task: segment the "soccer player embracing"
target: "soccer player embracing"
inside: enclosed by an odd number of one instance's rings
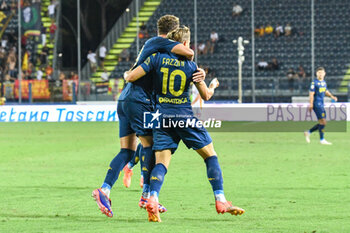
[[[119,121],[119,135],[121,148],[120,152],[116,155],[110,163],[106,176],[101,188],[93,190],[92,195],[102,213],[109,217],[113,217],[111,205],[111,201],[109,197],[111,189],[118,178],[121,171],[125,166],[134,157],[137,146],[137,136],[140,140],[142,145],[141,152],[141,158],[142,173],[144,177],[143,192],[138,205],[144,209],[150,194],[150,188],[149,184],[150,174],[154,165],[154,153],[152,149],[153,141],[152,134],[152,130],[143,128],[143,112],[153,111],[152,94],[152,79],[146,76],[133,83],[128,83],[121,93],[118,102],[117,110]],[[160,18],[157,23],[158,36],[147,40],[139,54],[134,67],[143,63],[147,57],[156,52],[161,51],[178,54],[192,60],[194,52],[189,48],[178,42],[172,41],[166,38],[167,33],[179,27],[179,20],[176,16],[170,15],[165,15]],[[200,78],[205,79],[205,72],[202,70],[194,75]],[[165,212],[166,210],[161,204],[159,212]]]
[[[331,143],[325,140],[324,135],[324,129],[326,125],[326,113],[324,107],[324,99],[325,95],[330,97],[335,101],[337,101],[337,97],[333,96],[329,90],[327,89],[327,85],[324,79],[326,73],[324,67],[320,67],[316,69],[316,78],[311,83],[309,93],[309,111],[314,111],[318,119],[318,123],[309,130],[304,132],[305,140],[306,138],[307,143],[310,143],[310,134],[318,129],[320,137],[320,143],[324,145],[331,145]]]
[[[226,199],[224,194],[222,173],[210,135],[204,127],[199,126],[195,123],[190,126],[181,127],[182,122],[198,122],[198,118],[194,117],[191,105],[189,93],[189,87],[193,80],[201,96],[205,100],[209,100],[220,83],[215,78],[208,88],[203,80],[197,82],[191,77],[198,69],[196,63],[186,60],[174,53],[164,53],[156,53],[150,56],[139,66],[130,73],[125,79],[129,82],[135,82],[149,73],[153,73],[153,79],[156,101],[156,113],[153,114],[153,118],[160,118],[160,122],[167,121],[178,122],[177,126],[164,127],[161,123],[159,128],[153,128],[153,134],[154,140],[153,149],[156,155],[156,164],[151,173],[150,187],[151,197],[146,205],[149,221],[156,222],[161,222],[158,207],[158,198],[161,187],[170,162],[172,154],[177,148],[181,139],[188,148],[194,149],[204,160],[207,170],[207,176],[214,192],[217,213],[230,213],[236,215],[244,214],[244,210],[231,204]],[[190,40],[190,30],[186,27],[182,27],[168,33],[168,38],[180,42],[189,48]]]

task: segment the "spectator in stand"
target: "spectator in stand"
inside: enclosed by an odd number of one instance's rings
[[[298,78],[294,70],[292,69],[294,68],[290,68],[287,73],[287,77],[289,85],[289,88],[291,92],[294,91],[294,82],[297,78],[298,80]]]
[[[6,50],[8,43],[8,39],[7,35],[4,35],[1,41],[1,47],[5,48]]]
[[[260,37],[264,36],[265,30],[263,25],[258,26],[257,29],[256,27],[254,31],[256,36],[260,36]]]
[[[257,63],[257,66],[258,70],[266,70],[268,67],[268,62],[267,62],[263,59]]]
[[[269,69],[275,71],[273,70],[278,70],[279,68],[279,64],[276,58],[272,58],[272,59],[268,66]]]
[[[306,78],[306,74],[304,69],[302,65],[300,64],[298,68],[298,77],[304,79]]]
[[[102,81],[108,81],[109,78],[108,73],[106,69],[104,69],[102,75],[101,73],[101,77]]]
[[[243,11],[243,8],[238,4],[234,4],[232,12],[232,17],[240,16]]]
[[[123,61],[127,61],[127,63],[130,59],[130,53],[128,49],[126,48],[125,48],[120,55],[118,60],[120,61],[118,62]]]
[[[10,77],[15,78],[17,78],[16,60],[16,57],[14,56],[10,56],[9,54],[8,59],[9,57],[8,68]]]
[[[103,68],[104,66],[104,62],[106,55],[107,50],[104,44],[102,44],[102,45],[99,49],[99,59],[101,64],[100,64]]]
[[[141,39],[146,38],[150,37],[149,36],[148,32],[147,27],[143,21],[141,27],[140,25],[139,38]]]
[[[55,33],[57,29],[57,27],[53,19],[52,21],[49,29],[50,31],[50,38],[51,42],[53,42],[55,37]]]
[[[73,80],[78,80],[78,75],[74,72],[72,71],[70,75],[70,79]]]
[[[218,33],[213,30],[210,35],[210,47],[208,47],[208,51],[210,48],[210,53],[213,54],[214,52],[219,39],[218,34]]]
[[[284,34],[284,31],[283,26],[282,26],[278,24],[277,25],[274,31],[274,33],[275,38],[276,38]]]
[[[92,74],[93,73],[97,72],[96,71],[97,65],[96,55],[97,54],[93,53],[90,49],[89,52],[87,56],[87,58],[89,62]]]
[[[3,0],[1,6],[1,11],[7,11],[8,9],[8,7],[5,0]]]
[[[273,32],[273,26],[272,28],[271,24],[268,24],[265,28],[265,34],[272,34]]]
[[[45,28],[42,22],[41,24],[40,30],[41,36],[41,43],[43,47],[46,43],[46,26]]]
[[[48,80],[51,80],[52,79],[53,69],[50,64],[46,67],[46,75]]]
[[[206,55],[207,54],[207,50],[206,45],[204,42],[201,42],[198,47],[198,54],[201,55]]]
[[[284,30],[285,34],[283,35],[287,36],[291,36],[292,34],[292,28],[290,24],[289,23],[285,26]]]
[[[40,61],[41,65],[46,65],[47,63],[47,58],[49,51],[49,47],[48,49],[47,44],[45,44],[40,53]]]
[[[59,76],[59,80],[63,81],[64,80],[66,79],[66,76],[64,72],[60,72]]]
[[[42,70],[42,69],[39,68],[36,73],[36,79],[38,80],[42,80],[43,74],[44,74]]]
[[[48,16],[52,19],[56,18],[55,17],[55,10],[57,3],[55,0],[52,0],[50,5],[48,7]]]

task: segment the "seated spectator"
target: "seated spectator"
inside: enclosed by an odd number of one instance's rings
[[[219,39],[218,34],[217,32],[213,31],[212,31],[210,35],[210,47],[208,47],[208,51],[210,48],[210,53],[213,54],[217,43]]]
[[[207,54],[207,50],[206,45],[204,42],[201,42],[198,47],[198,54],[202,55],[206,55]]]
[[[259,26],[254,30],[256,36],[260,36],[260,37],[264,36],[265,30],[263,25]]]
[[[269,63],[268,68],[271,70],[278,70],[279,68],[279,64],[276,58],[272,58],[271,62]]]
[[[298,79],[298,77],[294,70],[292,69],[294,68],[290,68],[287,73],[287,77],[289,85],[289,88],[291,92],[294,91],[294,81]]]
[[[130,53],[128,49],[126,48],[125,48],[120,55],[118,60],[119,62],[122,61],[127,61],[127,63],[130,59]]]
[[[276,38],[284,34],[284,31],[283,26],[282,26],[278,24],[277,25],[274,31],[274,33],[275,38]]]
[[[243,8],[238,4],[234,4],[232,12],[232,17],[235,17],[241,15],[242,11],[243,13]]]
[[[273,32],[273,26],[272,28],[271,24],[268,24],[265,28],[265,33],[268,34],[272,34]]]
[[[287,36],[291,36],[292,32],[292,28],[290,24],[289,23],[285,26],[284,30],[285,34],[283,35]]]
[[[97,68],[97,65],[96,54],[90,50],[89,49],[89,54],[88,52],[87,58],[89,62],[92,74],[93,73],[95,73]]]
[[[148,32],[147,27],[143,21],[141,27],[140,25],[139,38],[141,39],[146,38],[150,37],[149,36]]]
[[[298,68],[298,73],[297,73],[299,78],[305,79],[306,78],[306,74],[304,69],[302,65],[300,64]]]
[[[257,63],[257,66],[258,70],[264,70],[268,68],[268,62],[267,62],[263,59]]]

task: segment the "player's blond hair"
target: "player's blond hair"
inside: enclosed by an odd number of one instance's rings
[[[176,29],[178,28],[180,24],[179,22],[179,18],[173,15],[163,15],[165,16],[160,17],[158,21],[157,22],[157,26],[158,34],[161,35],[165,35],[171,31]]]
[[[171,39],[178,42],[182,43],[186,41],[190,40],[190,29],[188,27],[184,26],[181,27],[172,31],[167,34],[167,38]]]

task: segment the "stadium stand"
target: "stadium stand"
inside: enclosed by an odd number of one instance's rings
[[[271,95],[276,95],[281,102],[289,102],[292,93],[287,92],[290,88],[287,78],[287,72],[290,67],[297,71],[300,64],[304,67],[307,78],[299,82],[294,82],[295,89],[305,94],[312,75],[311,64],[311,1],[297,0],[285,0],[281,1],[271,0],[255,1],[255,27],[270,25],[275,28],[278,23],[284,27],[289,23],[292,28],[291,36],[280,36],[276,39],[273,35],[255,36],[255,63],[262,59],[269,62],[273,57],[279,61],[279,70],[255,70],[257,94],[261,97],[256,100],[259,102],[271,101]],[[226,0],[216,1],[214,8],[210,0],[197,1],[198,42],[205,42],[209,39],[210,31],[215,30],[219,36],[219,42],[214,54],[198,55],[198,63],[205,67],[209,67],[221,81],[220,91],[214,98],[221,99],[232,99],[233,91],[237,89],[237,53],[236,46],[232,44],[232,40],[242,36],[246,39],[251,40],[251,1],[238,1],[244,10],[240,16],[232,18],[232,1]],[[326,67],[328,77],[336,77],[328,84],[330,89],[337,90],[341,87],[347,85],[347,81],[342,81],[347,69],[347,65],[350,60],[350,43],[349,22],[346,18],[346,13],[350,7],[350,1],[320,0],[315,3],[315,66],[322,66]],[[192,1],[179,0],[177,1],[162,1],[157,9],[146,24],[151,36],[156,35],[156,22],[159,17],[165,14],[175,14],[181,19],[181,23],[190,26],[193,33],[194,25],[194,6]],[[251,87],[252,65],[257,65],[251,63],[251,45],[246,45],[245,50],[245,61],[243,65],[243,89],[249,93]],[[130,62],[120,62],[111,73],[111,77],[121,77],[124,71],[130,67]],[[136,55],[136,42],[132,42],[129,49]],[[273,92],[277,88],[281,93]],[[146,40],[142,38],[141,45]]]

